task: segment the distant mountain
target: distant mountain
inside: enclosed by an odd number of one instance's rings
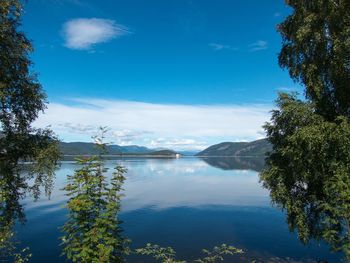
[[[177,153],[171,150],[159,150],[161,151],[156,151],[145,154],[148,156],[163,156],[176,157]]]
[[[62,155],[92,155],[100,153],[93,143],[77,142],[65,143],[67,142],[60,142],[60,150]],[[107,148],[107,154],[111,155],[130,154],[147,154],[157,152],[157,151],[150,149],[146,147],[138,146],[134,145],[130,146],[108,145]]]
[[[219,156],[217,157],[226,156],[265,156],[267,152],[271,151],[272,147],[270,143],[265,139],[260,139],[262,140],[258,140],[251,142],[225,142],[211,146],[197,154],[196,156],[200,156],[204,157],[211,156]]]

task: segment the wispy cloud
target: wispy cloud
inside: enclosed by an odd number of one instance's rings
[[[301,86],[295,85],[297,86],[291,85],[293,86],[281,86],[276,88],[275,91],[275,92],[279,93],[283,92],[281,93],[288,93],[297,92],[298,94],[302,94],[303,92],[303,88]]]
[[[226,50],[238,50],[238,48],[236,47],[234,47],[230,45],[221,44],[217,43],[210,43],[209,46],[213,48],[213,50],[217,51]]]
[[[187,105],[157,104],[129,101],[90,99],[74,99],[75,105],[55,103],[50,104],[45,114],[41,115],[35,125],[39,127],[45,127],[51,125],[52,129],[64,140],[71,141],[88,141],[100,125],[110,127],[112,141],[122,144],[138,144],[150,147],[159,147],[179,149],[201,149],[215,142],[226,141],[233,141],[252,140],[264,137],[261,128],[264,123],[269,120],[271,105]]]
[[[280,12],[276,12],[275,14],[274,12],[274,17],[277,18],[281,16],[281,13]]]
[[[263,40],[259,40],[249,45],[249,50],[250,52],[254,52],[258,51],[265,50],[268,48],[268,42]]]
[[[90,134],[96,132],[96,126],[91,125],[87,125],[79,123],[72,123],[67,122],[63,123],[57,123],[58,127],[62,127],[64,129],[68,129],[66,130],[73,133],[82,134]]]
[[[143,138],[144,137],[149,136],[153,133],[151,132],[139,130],[137,131],[128,130],[124,129],[125,130],[110,130],[110,134],[112,141],[122,146],[135,144],[138,140]]]
[[[296,91],[296,88],[294,87],[290,87],[282,86],[280,87],[279,87],[275,90],[278,92],[291,92]]]
[[[95,44],[107,42],[118,37],[128,34],[129,32],[128,28],[124,26],[117,24],[114,20],[93,18],[90,19],[80,18],[67,21],[63,26],[63,35],[65,42],[64,44],[67,48],[79,50],[88,50],[92,48]]]
[[[152,147],[153,148],[165,148],[170,149],[191,150],[202,150],[208,146],[208,143],[203,141],[199,141],[194,139],[180,138],[181,139],[173,138],[157,138],[155,139],[151,139],[148,145]]]

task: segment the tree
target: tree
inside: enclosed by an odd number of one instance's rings
[[[282,67],[288,69],[291,77],[305,86],[307,98],[315,103],[315,111],[328,120],[334,120],[340,115],[345,116],[350,120],[350,101],[349,97],[350,91],[350,68],[349,64],[350,58],[350,2],[347,0],[312,0],[308,1],[298,0],[286,0],[286,3],[293,9],[293,13],[278,27],[283,39],[283,45],[279,57],[279,62]]]
[[[100,151],[100,155],[77,160],[77,163],[82,167],[77,169],[73,175],[68,176],[68,182],[64,189],[70,199],[67,203],[67,207],[69,211],[69,217],[62,229],[64,234],[61,239],[63,248],[63,253],[66,257],[74,262],[88,263],[93,262],[123,262],[124,255],[128,252],[127,241],[121,234],[122,230],[120,226],[121,222],[118,218],[118,214],[120,210],[120,204],[122,185],[125,179],[124,175],[126,171],[122,166],[116,166],[109,183],[107,180],[107,169],[101,156],[105,151],[106,146],[103,142],[104,135],[106,131],[102,128],[101,133],[101,137],[97,138],[96,144]]]
[[[57,140],[50,129],[36,129],[32,127],[33,121],[37,118],[39,113],[45,109],[46,97],[41,86],[32,70],[32,64],[29,56],[33,49],[30,42],[19,28],[21,24],[22,5],[20,0],[0,0],[0,7],[0,231],[1,235],[0,244],[0,254],[16,262],[24,262],[28,257],[21,258],[21,253],[17,253],[13,241],[13,228],[17,220],[24,223],[25,219],[20,201],[29,191],[36,199],[40,196],[41,186],[44,186],[46,195],[50,194],[53,182],[53,178],[59,155]],[[28,160],[28,165],[24,166],[19,163]],[[29,185],[29,181],[34,182]]]
[[[33,50],[31,43],[19,29],[22,10],[22,6],[20,0],[4,0],[0,2],[0,126],[0,160],[8,162],[9,166],[17,167],[19,161],[32,161],[39,165],[35,166],[29,176],[38,176],[34,181],[41,182],[45,180],[45,175],[53,175],[52,171],[56,165],[59,156],[57,140],[49,129],[36,129],[32,127],[32,123],[37,118],[39,113],[45,109],[46,101],[46,96],[31,67],[32,65],[29,55]]]
[[[305,86],[306,100],[297,99],[297,94],[280,93],[277,103],[277,109],[272,112],[271,121],[264,126],[268,139],[273,144],[273,149],[266,159],[266,166],[261,175],[261,179],[265,187],[270,190],[272,202],[286,211],[288,224],[292,231],[297,230],[301,241],[305,243],[312,239],[326,240],[334,251],[342,250],[350,260],[350,236],[349,232],[350,208],[350,74],[350,2],[345,0],[289,0],[285,2],[293,9],[293,13],[278,27],[283,39],[283,45],[279,58],[279,62],[282,67],[288,69],[292,78]]]
[[[350,257],[350,235],[349,230],[350,206],[350,122],[344,117],[340,117],[334,122],[326,121],[321,115],[315,114],[312,104],[303,102],[292,95],[283,94],[278,101],[278,110],[273,111],[272,121],[265,126],[268,136],[274,147],[272,152],[267,159],[266,167],[261,174],[261,178],[265,187],[270,190],[270,195],[273,203],[287,211],[287,220],[291,230],[297,230],[300,239],[304,244],[313,239],[328,241],[334,251],[342,250]]]

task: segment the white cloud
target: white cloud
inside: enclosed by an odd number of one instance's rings
[[[117,24],[114,20],[93,18],[89,19],[80,18],[67,21],[63,26],[63,35],[65,40],[65,44],[64,44],[67,48],[81,50],[87,50],[92,48],[96,44],[100,43],[107,42],[115,38],[129,33],[128,29],[124,26]]]
[[[291,92],[296,91],[296,88],[292,87],[280,86],[282,87],[279,87],[275,90],[278,92]]]
[[[110,135],[113,140],[122,144],[137,144],[152,147],[158,147],[182,149],[201,149],[209,145],[223,141],[247,141],[262,138],[262,125],[269,120],[269,111],[273,109],[271,105],[189,105],[157,104],[127,101],[92,99],[74,99],[75,106],[56,103],[50,103],[45,114],[41,115],[35,124],[38,128],[50,125],[60,138],[67,141],[88,141],[100,125],[110,127]]]
[[[263,40],[258,40],[258,41],[253,43],[249,45],[249,51],[253,52],[258,51],[264,50],[268,48],[268,42]]]
[[[122,130],[110,130],[109,135],[108,133],[109,136],[113,141],[115,143],[122,146],[129,145],[137,144],[137,140],[142,139],[143,137],[151,135],[153,133],[146,131],[140,131]]]
[[[230,46],[232,45],[227,45],[216,43],[210,43],[209,46],[212,47],[215,51],[228,50],[238,50],[238,48],[236,47]]]
[[[173,138],[159,138],[150,140],[148,145],[152,148],[161,148],[185,150],[201,150],[205,149],[208,145],[208,142],[198,141],[194,139],[180,138],[181,139]]]
[[[80,134],[84,134],[94,132],[96,132],[96,127],[92,125],[86,125],[78,123],[60,123],[57,125],[65,129],[66,129],[70,132]]]

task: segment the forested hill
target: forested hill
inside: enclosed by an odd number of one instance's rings
[[[158,150],[150,149],[146,147],[133,145],[129,146],[108,145],[106,154],[111,155],[150,155],[154,156],[156,155],[165,156],[169,156],[176,155],[176,152],[169,150]],[[99,153],[99,151],[93,143],[79,142],[74,142],[68,143],[64,142],[60,142],[60,150],[62,155],[95,155]]]
[[[272,147],[270,143],[266,139],[263,139],[250,142],[225,142],[211,146],[201,152],[196,155],[198,156],[265,156],[267,152],[271,151]]]

